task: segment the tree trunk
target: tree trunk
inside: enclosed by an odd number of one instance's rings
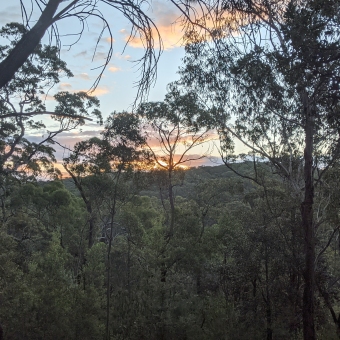
[[[106,318],[105,335],[106,333],[105,339],[110,340],[110,308],[111,286],[111,252],[113,241],[113,232],[114,220],[116,212],[117,197],[118,189],[118,185],[120,178],[122,169],[120,170],[117,175],[113,197],[113,203],[110,210],[110,228],[109,241],[107,251],[107,266],[106,271],[107,275],[106,290]]]
[[[336,327],[336,333],[338,338],[340,339],[340,314],[337,315],[335,311],[332,306],[330,299],[329,294],[327,291],[322,289],[320,284],[317,286],[320,293],[323,298],[326,305],[329,309],[330,312],[332,316],[333,321]]]
[[[94,232],[95,228],[94,217],[92,215],[92,209],[91,204],[88,208],[87,206],[87,211],[88,211],[90,215],[89,224],[89,236],[88,245],[90,249],[93,246],[94,242]]]
[[[105,339],[108,340],[110,339],[110,308],[111,286],[111,253],[113,238],[113,228],[115,212],[115,207],[111,210],[110,223],[110,231],[108,247],[107,254],[107,266],[106,271],[107,275],[106,290],[106,321],[105,332],[106,336]]]
[[[53,21],[53,17],[58,7],[62,0],[49,0],[46,6],[39,19],[32,29],[27,32],[21,39],[10,53],[0,64],[0,89],[4,86],[12,79],[14,75],[18,70],[25,62],[32,53],[44,35],[47,29],[52,25]]]
[[[305,138],[304,161],[304,179],[305,183],[304,194],[304,200],[301,205],[302,224],[305,237],[305,262],[304,279],[305,283],[303,295],[303,330],[304,340],[312,340],[316,339],[314,320],[314,302],[315,280],[315,241],[313,221],[313,201],[314,195],[313,172],[313,153],[314,113],[308,101],[307,94],[304,94],[303,99],[305,114]]]
[[[169,178],[168,193],[169,197],[170,209],[170,216],[169,235],[169,239],[172,238],[174,232],[175,214],[175,205],[172,180],[172,175],[173,169],[171,168],[169,168],[169,175],[168,173]]]
[[[66,167],[68,166],[64,164],[64,168],[71,177],[79,192],[86,206],[86,209],[89,215],[89,225],[88,242],[89,249],[93,246],[94,242],[95,220],[92,210],[92,206],[91,202],[86,196],[82,186],[75,175]]]
[[[265,245],[265,266],[266,286],[266,300],[265,298],[266,306],[266,321],[267,325],[266,330],[267,336],[267,340],[272,340],[273,338],[272,319],[271,300],[270,289],[269,284],[270,286],[269,271],[269,264],[268,247],[266,243]]]

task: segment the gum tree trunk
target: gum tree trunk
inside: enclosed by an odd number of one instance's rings
[[[304,279],[305,283],[303,295],[303,330],[304,340],[312,340],[316,339],[314,320],[314,302],[315,280],[315,240],[313,220],[313,207],[314,195],[313,172],[313,142],[315,113],[309,102],[307,94],[304,93],[303,100],[305,115],[305,138],[304,161],[304,179],[305,183],[304,196],[304,200],[301,205],[302,226],[304,231],[305,239],[305,262]]]
[[[32,53],[44,35],[46,31],[52,24],[54,15],[58,7],[62,0],[49,0],[46,6],[39,19],[32,29],[27,32],[21,39],[10,53],[0,64],[0,89],[4,86],[12,79],[14,75],[18,70],[24,63]]]
[[[86,209],[89,215],[89,222],[88,241],[88,245],[89,249],[93,246],[94,242],[95,224],[95,219],[93,215],[92,206],[91,200],[86,197],[85,193],[81,184],[78,180],[76,176],[68,169],[66,165],[64,165],[64,168],[71,177],[79,192],[86,206]]]

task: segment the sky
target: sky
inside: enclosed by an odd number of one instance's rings
[[[136,83],[139,77],[138,65],[134,62],[143,56],[143,45],[140,39],[136,38],[126,44],[131,25],[127,19],[118,11],[106,6],[100,8],[107,19],[111,29],[112,35],[113,56],[101,79],[100,83],[93,94],[97,96],[101,103],[100,107],[104,120],[114,111],[130,111],[137,92]],[[105,30],[99,41],[95,55],[94,52],[100,32],[103,26],[99,19],[92,18],[88,20],[80,40],[70,47],[77,39],[76,33],[81,29],[79,22],[74,19],[63,19],[59,25],[62,46],[61,51],[61,59],[67,62],[67,66],[74,73],[74,78],[63,78],[59,84],[51,90],[46,98],[46,105],[49,111],[53,109],[53,94],[59,91],[88,91],[100,72],[99,68],[103,63],[110,46],[110,34]],[[163,0],[152,1],[152,7],[144,7],[148,14],[155,22],[163,41],[163,51],[157,66],[157,80],[150,89],[148,101],[162,101],[166,93],[167,84],[180,78],[177,72],[185,53],[182,44],[182,37],[183,33],[180,24],[176,23],[179,13],[175,6]],[[87,123],[80,129],[64,133],[58,138],[59,143],[71,148],[77,141],[84,140],[99,134],[101,127],[93,123]],[[22,22],[19,0],[0,1],[0,25],[15,21]],[[215,165],[218,161],[217,152],[212,153],[213,164],[208,158],[197,162],[191,162],[190,166],[207,165]],[[56,155],[59,163],[66,152],[57,147]],[[37,18],[39,12],[35,6],[32,13],[32,25]],[[31,0],[23,0],[24,4],[30,9]],[[40,135],[30,136],[34,140],[40,140],[42,131]],[[47,33],[41,42],[48,43]],[[193,154],[202,152],[194,149]],[[46,119],[46,125],[51,124]]]

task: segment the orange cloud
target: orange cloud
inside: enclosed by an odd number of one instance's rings
[[[70,175],[67,173],[62,164],[58,163],[54,163],[54,168],[59,170],[60,171],[63,178],[70,178]]]
[[[117,72],[121,70],[120,68],[115,66],[112,66],[107,69],[111,72]]]
[[[183,39],[184,33],[183,28],[181,24],[178,19],[181,15],[180,11],[173,6],[169,6],[169,4],[158,0],[154,0],[152,6],[153,20],[156,27],[152,27],[152,35],[155,39],[154,44],[155,49],[161,47],[166,50],[172,49],[183,45]],[[138,35],[138,34],[134,37],[130,38],[130,30],[123,29],[119,31],[123,36],[124,40],[132,47],[137,48],[143,48],[146,46],[143,43],[142,35]],[[158,34],[161,38],[160,42],[158,38]]]
[[[80,89],[72,89],[72,85],[67,83],[61,83],[58,88],[59,91],[67,91],[71,93],[82,92],[88,92],[88,90]],[[89,92],[89,95],[94,96],[101,96],[106,94],[110,91],[109,90],[106,86],[99,86],[93,91]]]
[[[176,9],[163,2],[155,0],[153,3],[153,12],[155,16],[154,22],[157,28],[152,28],[152,35],[155,39],[154,44],[154,48],[161,48],[167,50],[182,46],[189,43],[193,38],[186,35],[186,31],[188,23],[181,13]],[[217,12],[211,11],[196,4],[192,4],[191,12],[188,13],[192,23],[198,24],[194,29],[194,39],[203,40],[211,40],[213,35],[216,38],[230,34],[237,35],[237,28],[240,23],[244,24],[250,22],[243,19],[237,14],[232,14],[224,10]],[[124,40],[132,47],[137,48],[145,48],[145,41],[143,41],[143,34],[131,38],[129,35],[130,31],[123,29],[119,32],[124,36]],[[159,35],[161,38],[161,42],[157,40]],[[190,32],[193,27],[189,28]],[[200,28],[205,27],[206,29]]]
[[[152,34],[155,40],[154,45],[155,48],[160,48],[161,45],[164,50],[174,49],[172,48],[183,46],[183,33],[181,27],[177,24],[169,24],[171,25],[157,26],[158,31],[154,28],[152,30]],[[136,48],[141,48],[145,47],[145,45],[140,37],[136,36],[129,40],[127,33],[125,31],[124,36],[125,41],[129,41],[129,46]],[[158,32],[161,37],[161,41],[157,40]]]
[[[101,96],[106,94],[109,93],[109,89],[105,86],[98,86],[95,90],[89,93],[92,96]]]
[[[109,93],[109,89],[105,86],[99,86],[93,91],[88,93],[88,89],[72,89],[72,85],[67,83],[61,83],[58,87],[58,91],[67,91],[71,93],[83,92],[87,92],[90,96],[101,96],[106,94]],[[44,94],[39,96],[42,101],[55,101],[55,99],[53,95],[48,94]]]
[[[108,37],[104,40],[109,43],[114,43],[116,40],[112,37]]]
[[[165,24],[156,24],[157,28],[152,28],[152,36],[155,38],[154,45],[155,48],[160,48],[161,45],[164,50],[168,50],[173,48],[183,46],[183,38],[184,34],[180,25],[172,22]],[[124,36],[124,39],[131,47],[136,48],[144,48],[145,44],[141,36],[137,36],[130,38],[128,30],[123,29],[119,32]],[[158,34],[160,35],[161,41],[158,40]],[[127,59],[127,56],[124,57]]]

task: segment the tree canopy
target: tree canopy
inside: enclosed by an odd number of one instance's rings
[[[340,291],[339,242],[340,238],[339,189],[339,78],[340,60],[338,3],[332,0],[292,1],[224,1],[174,2],[182,11],[187,41],[180,81],[169,85],[164,101],[141,103],[134,112],[112,112],[98,135],[75,145],[63,162],[65,170],[70,177],[61,181],[55,166],[54,145],[59,134],[74,128],[93,118],[101,122],[98,99],[83,92],[76,93],[60,92],[55,95],[56,108],[47,112],[43,98],[62,76],[73,76],[53,44],[46,46],[38,43],[48,27],[57,34],[55,23],[74,16],[84,25],[88,15],[98,15],[109,30],[106,17],[98,12],[101,3],[122,11],[142,33],[147,42],[145,76],[149,77],[154,64],[151,31],[153,24],[143,11],[143,2],[89,1],[51,1],[41,3],[41,17],[33,28],[12,23],[0,30],[1,37],[9,43],[0,46],[0,70],[13,59],[12,73],[0,89],[0,339],[148,339],[153,340],[268,339],[339,339],[340,321],[338,306]],[[210,154],[195,151],[209,140],[214,128],[220,139],[220,153],[224,165],[212,167],[183,167]],[[49,114],[58,127],[37,142],[28,135],[46,128],[37,116]],[[19,47],[25,52],[20,62],[15,57]],[[151,77],[146,80],[140,91],[145,90]],[[238,151],[239,143],[243,143],[243,154]],[[24,19],[30,21],[22,4]],[[41,180],[43,174],[49,175],[49,180]]]
[[[211,37],[212,41],[201,39],[196,33],[197,29],[188,33],[189,44],[186,49],[185,65],[182,69],[183,83],[193,91],[197,91],[205,103],[211,107],[210,124],[218,129],[222,144],[221,152],[226,165],[232,168],[229,161],[236,158],[233,154],[234,140],[241,141],[248,149],[254,160],[261,159],[269,161],[275,170],[288,181],[291,188],[301,198],[301,225],[305,234],[305,262],[304,277],[305,281],[304,304],[304,339],[315,339],[314,319],[315,265],[315,229],[318,222],[313,212],[315,186],[319,184],[324,173],[339,157],[339,81],[338,77],[340,64],[339,53],[339,12],[335,2],[313,1],[265,2],[257,1],[249,3],[243,2],[227,5],[222,8],[216,8],[216,4],[207,3],[218,12],[219,18],[213,18],[215,27]],[[231,24],[219,19],[231,10]],[[212,13],[208,12],[207,16],[213,16],[216,12]],[[259,182],[257,175],[254,180]]]

